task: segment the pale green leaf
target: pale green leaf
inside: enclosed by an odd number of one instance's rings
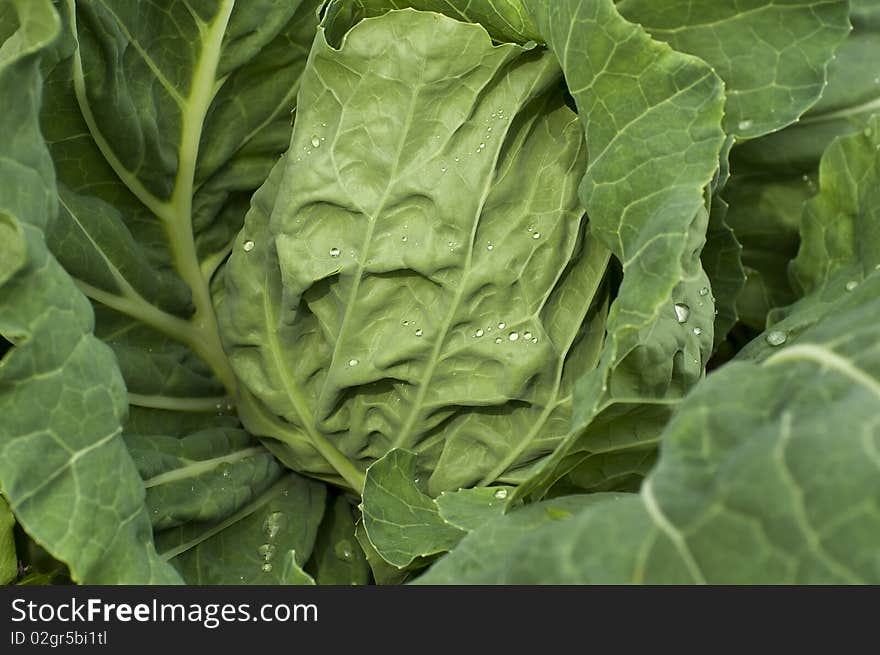
[[[606,314],[608,250],[586,229],[576,191],[585,157],[581,127],[559,89],[560,72],[550,52],[508,44],[494,46],[483,28],[431,13],[403,10],[360,22],[348,32],[339,50],[329,45],[320,31],[304,74],[290,150],[258,193],[226,270],[226,294],[220,314],[228,353],[246,390],[240,412],[247,430],[280,445],[272,451],[290,467],[361,492],[365,468],[395,447],[419,453],[418,469],[429,494],[493,482],[516,483],[570,431],[572,382],[597,362]]]
[[[419,488],[420,481],[417,477],[417,454],[404,450],[394,449],[369,467],[367,472],[361,507],[365,532],[376,552],[389,563],[401,569],[408,567],[420,558],[432,556],[449,550],[464,536],[464,532],[442,518],[435,502]]]

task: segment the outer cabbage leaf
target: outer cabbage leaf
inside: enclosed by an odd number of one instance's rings
[[[616,5],[624,17],[643,26],[654,38],[668,43],[677,50],[697,55],[710,64],[725,83],[727,96],[724,121],[725,131],[741,140],[770,133],[794,122],[821,97],[826,81],[826,69],[836,50],[849,31],[848,13],[849,7],[847,0],[736,0],[725,2],[714,0],[623,0]]]
[[[705,63],[652,40],[643,29],[624,20],[609,0],[583,3],[566,0],[532,7],[538,26],[561,63],[586,133],[589,159],[579,194],[589,213],[592,232],[622,263],[623,278],[606,325],[607,337],[599,366],[582,377],[575,393],[575,431],[516,494],[539,495],[570,470],[586,465],[590,471],[601,471],[616,454],[632,462],[632,450],[652,451],[670,409],[701,377],[713,344],[714,309],[709,282],[699,260],[707,228],[706,189],[715,175],[725,137],[720,126],[723,106],[722,82]],[[585,481],[589,488],[601,488],[602,478]],[[589,465],[589,458],[603,459],[603,467]]]
[[[155,554],[141,481],[120,436],[126,408],[125,388],[111,351],[93,336],[93,309],[46,248],[43,230],[56,218],[58,197],[52,163],[39,129],[38,117],[42,96],[42,81],[39,71],[40,56],[60,31],[58,17],[48,0],[13,1],[19,28],[0,45],[0,97],[7,99],[0,117],[0,127],[13,137],[0,142],[0,250],[0,334],[13,346],[0,361],[0,485],[21,526],[39,543],[69,566],[73,580],[88,583],[178,583],[175,571]]]
[[[157,544],[164,557],[170,560],[189,584],[215,584],[228,585],[251,584],[314,584],[314,580],[303,569],[312,552],[325,507],[326,488],[323,484],[289,473],[235,513],[217,522],[191,522],[181,527],[161,532],[157,537]]]
[[[739,146],[733,150],[732,164],[734,176],[723,194],[732,207],[728,218],[744,248],[743,259],[749,274],[745,292],[738,302],[738,310],[744,322],[758,330],[765,327],[772,310],[788,305],[804,293],[790,279],[788,268],[799,249],[799,229],[804,202],[816,194],[819,160],[835,137],[865,129],[872,116],[880,111],[877,98],[880,78],[875,62],[880,55],[880,11],[874,3],[853,4],[852,10],[853,31],[837,52],[836,59],[829,65],[828,85],[820,101],[795,124],[785,129]]]
[[[228,352],[243,387],[242,420],[290,467],[361,492],[365,468],[395,447],[418,453],[418,470],[432,496],[449,489],[524,479],[533,463],[551,451],[570,428],[572,381],[594,366],[605,328],[607,250],[590,233],[575,193],[585,158],[579,123],[559,92],[560,72],[551,53],[510,44],[494,46],[483,28],[431,13],[403,10],[359,22],[335,49],[319,30],[303,80],[290,150],[258,193],[227,267],[227,290],[221,315]]]
[[[318,0],[288,2],[212,0],[206,2],[65,0],[56,3],[61,15],[61,35],[42,61],[47,83],[40,119],[60,181],[57,213],[45,232],[49,249],[95,306],[95,334],[114,351],[102,356],[123,374],[103,381],[115,403],[104,402],[124,424],[125,437],[144,476],[153,528],[227,525],[231,532],[214,540],[242,539],[226,521],[254,503],[281,474],[280,464],[252,438],[237,429],[234,404],[236,381],[220,344],[214,311],[218,294],[216,275],[240,227],[250,198],[287,146],[298,84],[317,22]],[[312,548],[278,545],[279,551],[303,551],[287,564],[275,566],[274,580],[285,570],[292,580],[307,578],[301,569]],[[115,567],[106,571],[108,583],[127,579]],[[303,529],[316,530],[322,516],[318,513]],[[110,538],[93,534],[99,547]],[[62,457],[61,443],[50,455]]]

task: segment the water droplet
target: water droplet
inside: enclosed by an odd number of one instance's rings
[[[270,561],[274,556],[276,548],[273,544],[265,543],[258,547],[258,553],[264,561]]]
[[[676,318],[679,323],[685,323],[688,319],[690,315],[690,309],[688,305],[681,303],[675,303],[674,308]]]
[[[420,337],[423,336],[423,330],[421,329],[416,329],[415,331],[415,335],[416,337]]]
[[[703,333],[702,328],[698,327],[694,327],[692,331],[695,336],[699,336]]]
[[[487,246],[487,250],[489,251],[493,251],[494,249],[494,245],[490,243],[488,243]]]
[[[508,490],[506,489],[498,489],[494,494],[494,498],[501,500],[506,499],[508,495]]]
[[[523,334],[523,338],[526,340],[530,340],[534,337],[533,336],[531,332],[526,332]]]
[[[500,329],[504,329],[506,327],[506,323],[502,322],[499,322],[498,324],[498,328]]]
[[[533,344],[537,344],[538,343],[538,339],[537,337],[533,337],[531,340],[531,341]]]
[[[700,289],[699,294],[699,295],[704,297],[708,295],[709,291],[708,287],[704,287]]]
[[[225,478],[230,478],[231,476],[231,472],[229,469],[225,469],[222,473],[222,476]]]
[[[511,342],[514,342],[518,340],[520,336],[518,332],[514,331],[509,333],[508,338]]]
[[[402,323],[405,326],[409,326],[410,322],[411,321],[405,320],[403,320]]]
[[[413,482],[417,485],[421,483],[420,477],[417,477],[413,479]]]
[[[282,527],[284,516],[282,512],[276,512],[269,513],[263,524],[263,529],[269,540],[271,540],[275,538]],[[274,553],[274,550],[268,550],[265,552]]]
[[[754,123],[752,120],[742,120],[738,125],[739,130],[744,131],[748,130],[753,127]]]
[[[460,158],[459,157],[455,157],[454,160],[456,163],[460,162]]]
[[[340,256],[341,252],[339,248],[335,247],[334,247],[330,249],[329,253],[331,257],[336,258]]]
[[[408,236],[404,235],[406,236],[402,236],[401,241],[403,242],[407,242],[408,238]]]
[[[528,227],[527,228],[527,232],[532,233],[534,229],[534,228],[530,226]]]
[[[496,345],[497,344],[501,344],[503,340],[502,339],[501,337],[497,337],[495,340]]]
[[[860,282],[853,280],[846,282],[845,289],[847,292],[851,292],[855,290],[858,286]]]
[[[441,173],[445,173],[448,171],[448,167],[445,163],[443,164],[440,166]]]
[[[321,142],[320,138],[316,135],[311,136],[311,143],[314,148],[316,148],[320,147]]]
[[[351,358],[348,363],[349,367],[355,367],[359,364],[359,360],[354,358]]]
[[[487,130],[487,132],[492,132],[493,127],[492,129],[492,127],[488,127]]]
[[[766,335],[765,339],[768,344],[775,347],[783,345],[787,340],[787,335],[785,332],[778,330],[772,330]]]
[[[481,142],[479,145],[478,150],[479,151],[485,150],[486,144]]]
[[[533,240],[534,239],[540,239],[541,235],[540,233],[536,232],[532,235]]]
[[[251,240],[248,240],[243,243],[243,249],[245,252],[249,252],[253,250],[255,246],[255,242]]]
[[[475,337],[478,338],[479,338],[483,337],[485,333],[483,329],[477,329],[475,333]]]
[[[273,567],[272,563],[266,562],[261,566],[261,570],[266,573],[268,573],[272,571]]]
[[[344,540],[337,543],[334,548],[334,551],[338,559],[349,562],[354,559],[354,552],[351,544],[348,540]]]

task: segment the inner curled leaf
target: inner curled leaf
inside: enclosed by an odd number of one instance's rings
[[[360,490],[365,467],[395,447],[417,452],[429,493],[496,481],[516,483],[570,431],[572,381],[597,364],[608,302],[605,275],[610,252],[593,238],[576,193],[587,162],[582,128],[560,92],[561,72],[551,52],[510,44],[494,46],[483,27],[406,9],[357,24],[336,50],[319,31],[302,83],[290,149],[256,197],[228,266],[222,326],[233,367],[246,388],[240,412],[249,431],[265,438],[278,457],[297,470]]]

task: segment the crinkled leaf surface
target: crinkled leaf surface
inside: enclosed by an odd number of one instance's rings
[[[417,452],[428,493],[526,477],[530,464],[552,450],[570,428],[572,382],[594,365],[603,334],[608,253],[585,225],[575,190],[585,161],[581,128],[559,91],[560,71],[551,53],[510,44],[493,46],[484,29],[436,14],[403,9],[357,23],[336,50],[319,31],[303,79],[290,151],[257,194],[227,269],[227,291],[221,316],[228,350],[237,375],[247,389],[241,411],[247,429],[278,444],[274,452],[291,467],[361,491],[366,467],[395,447]]]
[[[56,217],[57,198],[53,168],[38,126],[42,82],[39,73],[40,53],[58,35],[59,19],[49,1],[12,2],[21,27],[0,46],[0,97],[15,99],[5,103],[0,121],[12,138],[0,142],[0,232],[0,333],[15,346],[0,359],[0,485],[22,527],[52,554],[69,565],[73,580],[92,583],[174,583],[180,578],[155,552],[140,479],[120,435],[126,408],[125,388],[111,351],[93,336],[93,309],[46,248],[42,230]]]
[[[826,69],[836,50],[849,31],[847,0],[737,0],[722,2],[715,0],[623,0],[616,5],[623,16],[644,26],[654,38],[668,43],[677,50],[697,55],[710,64],[725,83],[727,96],[724,123],[725,131],[742,139],[752,138],[775,131],[793,122],[819,99],[826,81]]]

